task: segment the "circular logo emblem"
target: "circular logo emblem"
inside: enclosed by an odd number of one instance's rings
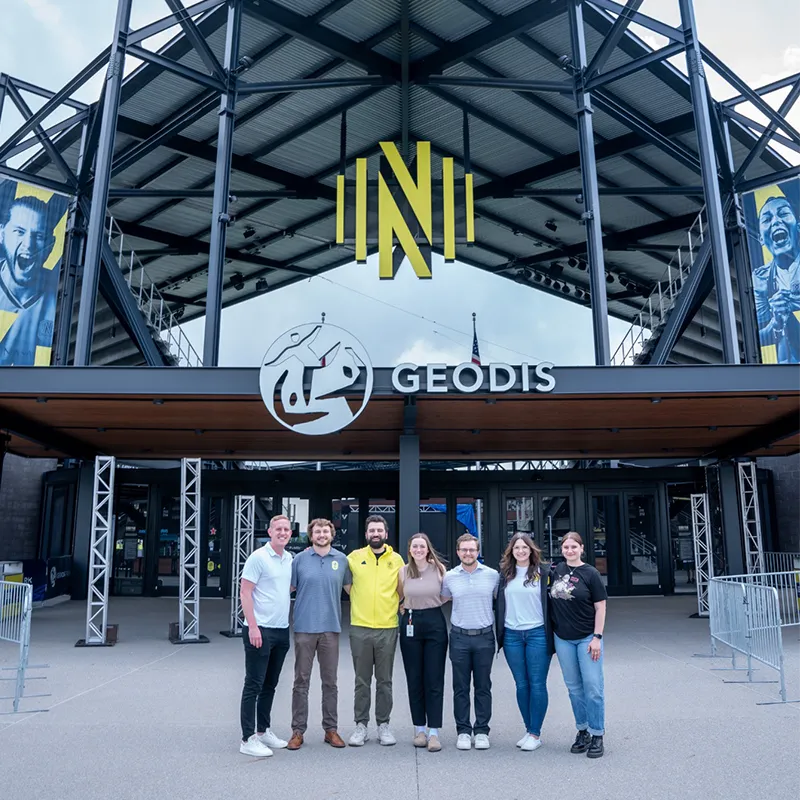
[[[332,569],[334,570],[338,570],[339,568],[339,562],[337,561],[333,561],[331,565]]]
[[[263,400],[270,414],[283,426],[298,433],[309,435],[323,435],[333,433],[346,427],[362,413],[368,402],[373,388],[373,370],[369,356],[362,344],[348,332],[332,324],[310,323],[295,327],[281,336],[271,345],[263,359],[260,374],[260,389]],[[352,407],[346,398],[357,394],[360,398]],[[363,381],[358,388],[353,388],[363,375]]]

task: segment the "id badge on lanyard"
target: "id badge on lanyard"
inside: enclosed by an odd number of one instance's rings
[[[413,617],[413,610],[409,609],[408,623],[406,627],[406,634],[407,638],[413,638],[414,634]]]

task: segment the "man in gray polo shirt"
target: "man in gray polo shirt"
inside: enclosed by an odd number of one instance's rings
[[[489,722],[492,714],[491,673],[495,650],[493,603],[498,590],[499,573],[479,562],[479,540],[470,534],[465,534],[457,539],[457,551],[461,564],[445,573],[441,595],[452,598],[450,645],[449,649],[452,671],[454,713],[458,735],[456,747],[460,750],[470,750],[474,739],[475,750],[489,749]],[[474,685],[475,724],[471,724],[470,683]]]
[[[337,678],[339,654],[339,635],[341,631],[341,594],[343,587],[349,594],[352,580],[346,556],[331,546],[334,530],[333,525],[328,519],[313,519],[307,528],[313,546],[299,554],[293,559],[291,583],[296,592],[294,610],[295,677],[292,698],[292,734],[287,750],[300,749],[307,728],[309,684],[315,653],[318,659],[322,684],[322,722],[325,733],[324,741],[334,747],[342,748],[346,745],[338,733],[338,699]]]

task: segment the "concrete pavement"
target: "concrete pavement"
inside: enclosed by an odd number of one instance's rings
[[[313,674],[307,744],[298,752],[279,751],[270,759],[256,760],[239,755],[238,703],[243,673],[242,643],[217,634],[228,626],[228,601],[203,600],[201,631],[212,639],[210,644],[174,646],[167,641],[168,623],[178,618],[176,599],[112,598],[109,621],[119,623],[119,643],[113,648],[77,649],[72,646],[83,635],[85,604],[72,602],[34,612],[31,662],[50,664],[46,680],[30,683],[30,691],[50,691],[53,697],[23,701],[25,708],[48,707],[48,713],[0,717],[0,783],[3,797],[59,795],[66,800],[104,798],[217,798],[221,795],[322,800],[376,797],[388,800],[448,800],[466,797],[528,800],[537,794],[605,800],[699,797],[795,797],[800,779],[800,704],[758,706],[756,701],[777,698],[776,684],[733,685],[722,680],[733,675],[710,670],[729,665],[729,661],[692,658],[693,653],[708,652],[707,621],[690,619],[692,597],[611,599],[606,638],[606,757],[595,761],[567,752],[575,734],[569,704],[556,658],[549,673],[550,707],[543,731],[544,746],[534,753],[520,753],[513,745],[522,733],[511,676],[502,654],[495,662],[491,751],[456,751],[448,666],[442,753],[414,750],[404,677],[399,651],[395,668],[395,747],[380,747],[373,737],[364,748],[332,749],[322,743],[318,673]],[[340,658],[340,731],[346,739],[351,733],[353,670],[345,634]],[[293,655],[289,654],[275,703],[273,729],[288,739]],[[800,650],[796,628],[785,635],[791,697],[800,698]],[[0,645],[0,665],[9,666],[15,656],[10,647]],[[768,669],[759,669],[758,679],[775,678]]]

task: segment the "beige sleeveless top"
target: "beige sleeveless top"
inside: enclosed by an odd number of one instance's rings
[[[419,578],[413,579],[407,578],[407,566],[402,567],[400,574],[404,590],[404,609],[419,610],[436,608],[442,606],[441,594],[442,576],[434,565],[429,565]]]

